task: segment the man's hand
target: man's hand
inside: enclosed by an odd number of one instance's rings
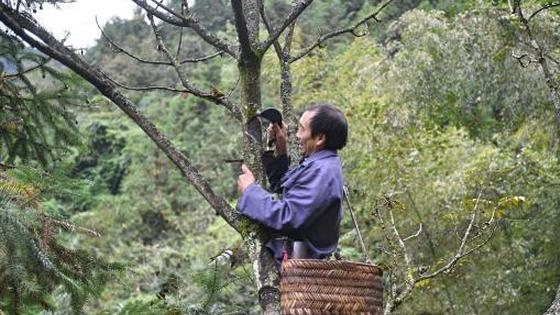
[[[255,182],[255,178],[253,174],[249,168],[244,164],[243,163],[241,167],[242,171],[242,173],[243,174],[239,175],[237,183],[238,187],[238,192],[242,195],[245,190],[245,189],[253,183]]]
[[[278,125],[280,124],[274,123],[274,124],[270,123],[267,129],[268,140],[276,140],[275,156],[279,156],[287,153],[287,126],[284,122],[282,126]]]

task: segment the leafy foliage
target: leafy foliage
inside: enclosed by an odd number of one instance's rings
[[[75,75],[62,71],[46,57],[29,48],[24,48],[23,44],[13,37],[3,32],[0,36],[0,87],[0,136],[2,140],[0,159],[7,163],[13,163],[18,159],[25,161],[36,161],[44,166],[58,159],[72,147],[80,143],[77,136],[76,117],[69,108],[82,103],[84,98],[77,93],[81,88],[81,82]]]
[[[351,139],[342,154],[348,188],[371,256],[385,270],[387,286],[404,284],[407,278],[421,276],[442,267],[455,254],[474,212],[476,218],[466,246],[472,248],[491,235],[489,242],[439,277],[419,281],[410,297],[394,311],[400,314],[539,314],[547,307],[558,282],[560,262],[557,242],[559,173],[558,144],[546,88],[535,61],[524,63],[512,56],[525,49],[518,24],[509,14],[506,1],[496,1],[496,6],[472,1],[409,1],[387,9],[384,25],[358,40],[345,37],[334,41],[329,50],[317,50],[313,56],[293,63],[294,103],[300,111],[311,101],[329,100],[342,108],[349,120]],[[11,198],[4,211],[22,224],[0,225],[0,229],[25,235],[31,242],[12,240],[11,257],[19,261],[8,275],[33,288],[40,285],[23,266],[54,266],[86,292],[103,281],[86,284],[68,266],[80,262],[59,259],[56,253],[42,248],[43,216],[48,214],[51,226],[85,232],[79,226],[94,226],[104,237],[52,236],[52,242],[80,243],[103,257],[126,263],[126,276],[110,283],[83,310],[93,314],[192,314],[257,313],[248,265],[235,266],[231,272],[208,261],[226,248],[241,246],[239,236],[209,210],[205,201],[184,180],[167,158],[123,115],[109,108],[105,99],[95,95],[96,107],[78,117],[85,144],[75,150],[69,175],[91,185],[75,184],[81,193],[41,201],[48,188],[66,192],[63,179],[11,173],[9,183],[0,187]],[[127,96],[183,151],[219,193],[235,203],[236,168],[223,162],[224,158],[239,158],[240,126],[221,109],[186,94],[172,95],[164,91],[145,94],[129,91]],[[101,39],[85,56],[130,85],[176,83],[175,73],[138,63]],[[296,45],[308,44],[329,25],[344,25],[377,4],[364,1],[317,1],[298,23],[295,31]],[[114,20],[103,28],[107,36],[145,59],[161,60],[141,13],[130,20]],[[207,63],[188,65],[189,79],[237,95],[236,65],[226,58],[215,58]],[[228,1],[209,2],[197,1],[192,9],[208,28],[225,38],[234,38]],[[38,300],[56,301],[61,315],[72,308],[62,302],[75,287],[56,272],[49,271],[56,283],[69,286],[66,290],[49,286],[50,297],[13,299],[13,294],[2,296],[0,307],[34,309]],[[182,33],[167,25],[161,29],[166,43],[173,47],[179,35],[188,44],[180,58],[197,57],[214,52],[188,31]],[[553,53],[558,53],[558,16],[543,13],[534,23],[537,38]],[[269,51],[263,66],[263,96],[265,105],[279,104],[279,73]],[[342,256],[359,260],[356,239],[349,217],[344,219],[340,243]],[[380,222],[388,223],[392,214],[402,237],[421,233],[405,241],[415,268],[405,265],[402,251],[395,243],[395,235]],[[290,1],[276,1],[265,3],[274,23],[288,13]],[[28,296],[38,290],[17,287]],[[494,233],[485,224],[491,220]],[[52,264],[41,262],[46,256]],[[83,302],[78,295],[76,305]]]
[[[34,312],[42,308],[55,309],[52,295],[61,284],[70,295],[72,309],[75,313],[79,313],[90,294],[96,294],[114,270],[119,267],[95,258],[85,250],[75,249],[65,246],[57,236],[63,230],[81,234],[91,237],[100,237],[96,231],[73,224],[58,213],[52,213],[42,208],[41,199],[53,194],[57,190],[63,191],[62,187],[66,187],[66,194],[72,190],[64,178],[52,176],[37,170],[27,169],[18,169],[1,173],[0,190],[0,264],[1,282],[5,284],[0,289],[0,305],[11,314]]]

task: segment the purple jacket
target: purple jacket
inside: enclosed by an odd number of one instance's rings
[[[288,170],[288,159],[285,155],[274,159],[263,159],[272,190],[281,194],[280,200],[257,184],[251,184],[245,191],[238,201],[238,208],[245,215],[259,222],[276,234],[288,236],[290,239],[305,242],[308,248],[308,254],[310,258],[320,259],[328,256],[336,250],[339,236],[339,228],[342,215],[343,185],[343,179],[340,159],[334,150],[322,150],[314,153],[305,159],[296,167]],[[273,238],[267,245],[274,254],[277,261],[281,260],[284,242]]]

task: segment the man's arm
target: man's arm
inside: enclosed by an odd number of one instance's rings
[[[245,215],[255,220],[272,229],[287,235],[297,237],[298,232],[302,230],[308,224],[314,221],[314,219],[322,214],[334,197],[329,191],[333,183],[332,176],[329,176],[328,171],[320,168],[310,166],[308,170],[303,170],[301,174],[290,187],[286,189],[282,199],[278,200],[274,199],[272,195],[257,184],[253,183],[247,186],[238,202],[238,208]]]
[[[277,143],[274,151],[267,151],[263,153],[262,161],[270,186],[270,191],[277,193],[281,193],[280,183],[281,179],[288,169],[290,162],[287,153],[287,125],[283,124],[282,126],[272,123],[268,126],[267,131],[268,141],[273,140]]]
[[[268,179],[270,190],[275,193],[281,193],[281,179],[288,169],[289,167],[289,158],[287,154],[276,156],[274,151],[264,151],[262,158],[262,162]]]

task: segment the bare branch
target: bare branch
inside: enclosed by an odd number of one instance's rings
[[[231,0],[232,8],[234,12],[236,29],[240,45],[241,59],[248,60],[255,56],[251,43],[249,33],[247,26],[247,22],[244,14],[241,0]]]
[[[167,14],[158,10],[158,9],[151,6],[144,0],[131,0],[134,2],[148,13],[172,25],[192,28],[203,40],[220,50],[225,52],[235,58],[237,58],[237,54],[229,43],[224,40],[219,38],[204,27],[200,23],[196,18],[190,15],[185,17],[177,14]],[[160,5],[160,7],[165,8],[164,6]]]
[[[176,53],[175,55],[175,59],[179,59],[180,54],[182,46],[183,36],[183,28],[180,28],[178,42]],[[181,16],[185,17],[185,7],[182,3],[181,6]]]
[[[160,90],[172,92],[183,93],[190,93],[190,91],[186,89],[177,89],[172,87],[164,86],[129,86],[119,82],[110,77],[111,76],[106,75],[106,78],[113,83],[118,86],[127,90],[142,91],[147,91]]]
[[[403,252],[407,270],[406,275],[406,283],[400,292],[392,285],[392,293],[386,304],[384,314],[390,314],[394,308],[403,302],[419,282],[435,277],[443,273],[447,273],[463,258],[469,255],[488,243],[496,231],[497,225],[493,224],[493,228],[489,236],[484,241],[466,250],[467,241],[468,241],[478,213],[478,207],[480,199],[480,193],[476,201],[469,223],[462,237],[460,245],[455,254],[445,265],[433,272],[415,277],[413,275],[414,273],[411,268],[411,261],[407,253],[406,246],[404,242],[406,239],[401,238],[395,226],[391,209],[389,209],[389,213],[391,221],[391,228],[397,239],[399,246]],[[496,207],[490,219],[486,224],[492,224]],[[471,242],[475,240],[479,235],[470,238]],[[421,225],[419,231],[412,237],[416,237],[421,231]]]
[[[372,19],[377,22],[379,22],[377,17],[385,7],[395,0],[388,0],[379,7],[379,8],[362,19],[347,28],[336,30],[321,36],[317,39],[315,43],[304,49],[298,54],[290,59],[290,62],[294,62],[309,54],[312,50],[321,45],[327,40],[345,33],[352,33],[354,36],[359,37],[366,34],[358,34],[355,32],[357,28],[364,24],[368,21]]]
[[[414,234],[407,237],[403,239],[403,241],[407,241],[414,238],[419,236],[422,231],[422,224],[419,224],[419,228],[417,232]]]
[[[162,51],[166,56],[177,74],[184,88],[188,90],[192,94],[202,98],[210,100],[227,108],[235,119],[242,122],[242,115],[240,109],[235,104],[231,103],[225,94],[216,89],[211,92],[205,92],[200,90],[189,82],[177,61],[171,54],[165,44],[151,14],[147,14],[148,18],[152,27],[152,29],[158,43],[158,50]]]
[[[264,8],[263,1],[259,0],[259,10],[264,24],[269,34],[273,34],[274,30],[266,13]],[[273,40],[273,45],[276,53],[280,61],[281,62],[287,61],[286,60],[285,55],[284,55],[281,47],[277,39]]]
[[[523,54],[519,55],[514,52],[513,51],[512,56],[513,58],[517,60],[522,68],[525,68],[529,66],[532,62],[532,61],[528,54]],[[524,60],[528,60],[529,61],[524,61]]]
[[[167,61],[157,61],[144,59],[130,52],[112,40],[104,31],[98,23],[97,16],[95,20],[97,25],[100,30],[103,37],[108,41],[111,46],[117,50],[117,52],[121,52],[135,60],[142,63],[156,65],[163,65],[172,66],[173,64]],[[179,62],[180,64],[193,63],[201,62],[209,60],[219,56],[221,56],[225,53],[223,51],[220,51],[204,57],[188,59],[184,59]]]
[[[29,16],[20,14],[0,1],[0,21],[26,42],[47,55],[67,66],[93,85],[104,95],[110,99],[145,132],[179,169],[183,175],[227,222],[241,233],[246,233],[239,228],[242,221],[240,214],[231,207],[228,202],[215,193],[206,180],[200,175],[198,171],[190,162],[183,153],[177,150],[165,136],[158,130],[156,126],[139,111],[116,87],[100,70],[88,64],[79,56],[61,43]]]
[[[533,49],[535,53],[535,58],[541,67],[549,92],[549,96],[554,106],[557,126],[557,130],[560,131],[560,88],[551,71],[549,68],[545,52],[543,48],[534,37],[529,22],[524,16],[522,9],[518,1],[516,1],[516,5],[514,8],[517,13],[519,19],[523,25],[526,36],[530,45]]]
[[[541,12],[546,10],[551,9],[551,8],[560,6],[560,3],[550,3],[540,8],[531,14],[529,18],[526,20],[529,22],[537,15]]]
[[[462,258],[467,256],[484,246],[492,239],[497,228],[497,225],[493,225],[492,231],[491,231],[489,236],[485,240],[461,254],[462,255],[454,256],[453,258],[447,265],[429,274],[421,276],[415,280],[416,283],[425,280],[435,277],[442,273],[447,272],[454,267],[455,264]],[[446,269],[443,269],[447,266],[450,266]]]
[[[391,209],[389,209],[389,214],[391,222],[391,228],[393,231],[398,242],[398,244],[400,248],[403,253],[403,255],[407,269],[411,270],[411,266],[412,262],[408,254],[407,248],[396,227],[393,213]],[[413,284],[413,280],[412,273],[408,272],[406,272],[407,276],[406,282],[412,284]]]
[[[480,247],[476,247],[465,252],[465,248],[466,244],[474,223],[478,209],[478,206],[480,199],[481,194],[479,193],[470,219],[469,224],[463,235],[460,246],[456,253],[451,260],[449,260],[447,264],[435,271],[429,274],[420,277],[416,279],[415,278],[415,282],[435,277],[441,273],[449,271],[461,258],[471,253],[475,249]]]
[[[284,31],[287,27],[291,25],[303,12],[314,0],[304,0],[299,2],[292,6],[292,10],[291,11],[278,29],[274,30],[274,27],[268,26],[270,34],[268,38],[260,45],[259,50],[264,53],[270,46],[270,45],[274,43]]]
[[[288,55],[292,52],[291,51],[293,36],[296,23],[296,21],[295,21],[288,27],[288,31],[285,33],[284,44],[284,53]]]
[[[559,67],[560,67],[560,61],[556,59],[556,58],[549,54],[546,54],[546,57]]]

